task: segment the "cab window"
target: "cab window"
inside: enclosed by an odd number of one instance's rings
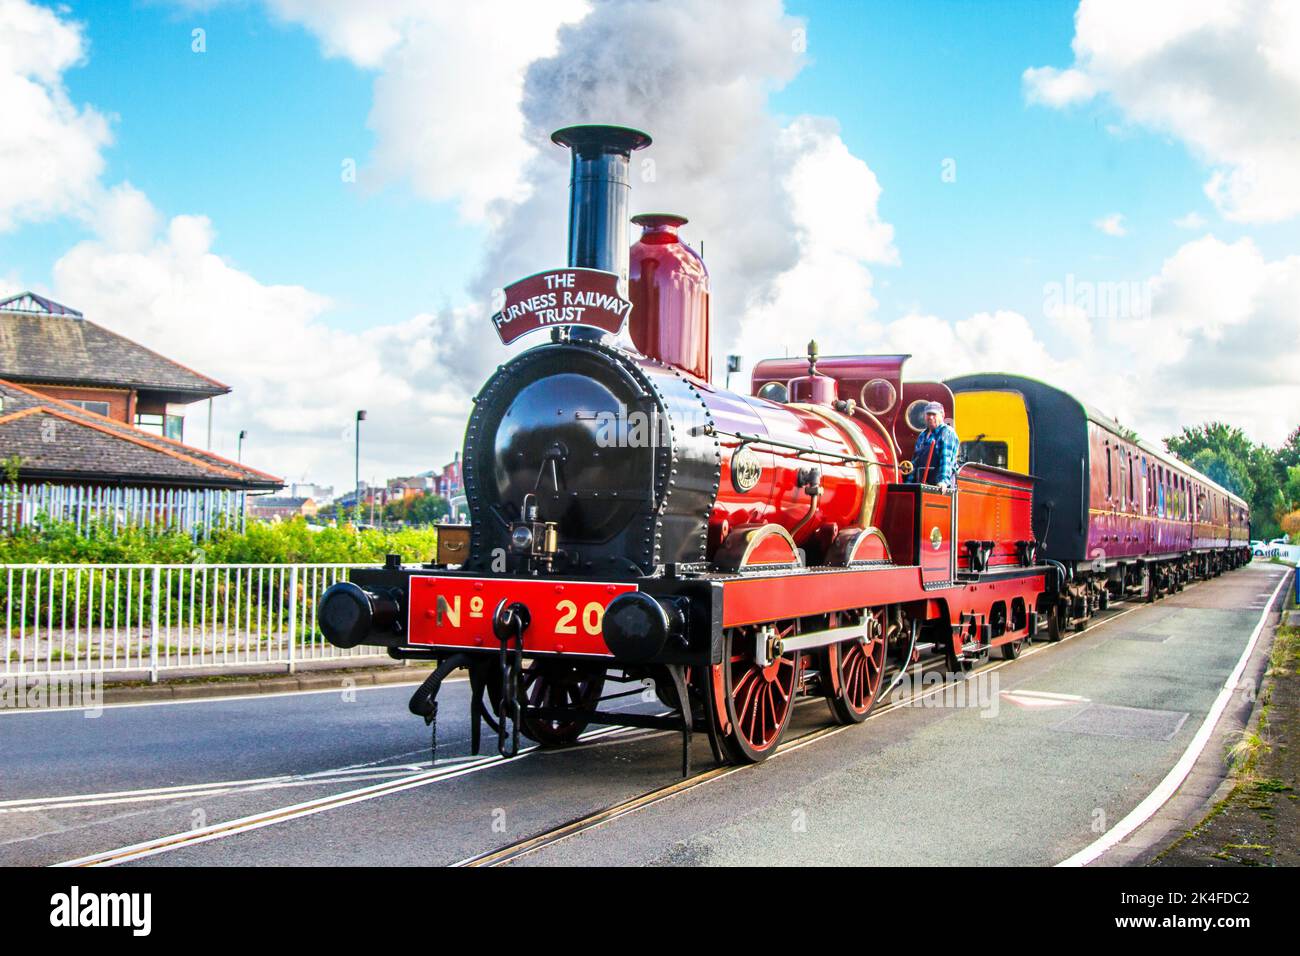
[[[1007,468],[1009,459],[1008,454],[1008,444],[1003,441],[979,440],[963,441],[960,446],[961,459],[966,462],[991,465],[996,467]]]

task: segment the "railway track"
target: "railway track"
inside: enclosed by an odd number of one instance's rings
[[[624,817],[737,774],[754,770],[763,764],[748,764],[715,767],[571,820],[558,826],[499,848],[471,856],[454,863],[452,867],[491,867],[507,865],[526,856]],[[1092,632],[1138,609],[1143,605],[1128,606],[1127,602],[1115,601],[1110,606],[1113,612],[1098,620],[1093,620],[1085,630],[1067,633],[1060,642],[1031,644],[1016,660],[1023,660],[1067,643],[1075,638]],[[769,760],[773,760],[819,741],[860,726],[835,724],[809,731],[780,744]],[[941,684],[920,689],[904,697],[876,707],[863,723],[868,723],[900,708],[910,706],[930,696],[944,692],[945,687]],[[990,673],[1015,662],[1011,659],[989,662],[972,671],[970,677]],[[945,670],[942,659],[935,659],[926,663],[920,674]],[[801,707],[822,703],[821,698],[808,698],[795,705]],[[890,676],[891,683],[897,674],[896,669]]]

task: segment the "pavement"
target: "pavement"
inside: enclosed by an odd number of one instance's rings
[[[411,661],[406,664],[350,667],[332,663],[322,666],[304,666],[295,674],[267,673],[230,673],[218,674],[198,672],[181,677],[170,677],[155,683],[142,681],[104,682],[102,698],[106,704],[151,702],[202,698],[282,693],[384,684],[407,684],[421,681],[432,668],[433,664]]]
[[[1056,864],[1091,846],[1144,800],[1180,760],[1242,654],[1287,569],[1261,563],[1191,587],[1153,605],[1118,605],[1087,630],[1058,645],[1037,644],[1017,662],[995,663],[961,685],[928,685],[919,701],[881,707],[868,722],[787,750],[763,764],[720,775],[519,858],[521,865],[794,864]],[[447,865],[518,841],[679,781],[679,738],[662,732],[597,730],[584,745],[564,751],[530,751],[510,761],[469,756],[468,684],[452,679],[440,697],[438,767],[429,766],[427,730],[405,710],[411,686],[371,684],[230,699],[121,704],[90,720],[80,712],[0,712],[0,864],[49,864],[103,854],[133,865],[340,864]],[[795,735],[827,726],[825,702],[806,701],[796,711]],[[697,769],[711,765],[707,742],[700,734],[693,755]],[[654,712],[660,706],[632,695],[619,705]],[[1229,716],[1250,704],[1234,696]]]

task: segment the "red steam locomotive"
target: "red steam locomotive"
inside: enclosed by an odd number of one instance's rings
[[[1065,623],[1084,621],[1107,595],[1153,580],[1171,586],[1193,572],[1211,573],[1241,558],[1226,534],[1201,541],[1214,558],[1198,563],[1166,554],[1158,580],[1145,570],[1043,551],[1071,516],[1035,507],[1037,474],[1079,466],[1051,443],[1048,419],[1035,418],[1039,445],[1019,433],[971,442],[951,489],[906,482],[922,404],[937,400],[962,425],[953,393],[997,391],[983,383],[904,382],[904,356],[818,357],[764,361],[753,369],[753,398],[710,382],[708,272],[677,232],[687,220],[663,213],[635,217],[643,232],[628,252],[629,155],[651,141],[644,133],[612,126],[579,126],[555,132],[553,141],[572,150],[569,264],[509,286],[494,324],[504,343],[533,330],[550,329],[550,340],[503,363],[478,393],[464,439],[464,477],[470,524],[441,528],[437,561],[423,566],[357,570],[323,596],[318,621],[336,646],[381,645],[396,659],[431,659],[439,664],[411,700],[411,711],[434,723],[440,682],[458,667],[470,674],[474,753],[485,721],[496,733],[503,756],[518,752],[520,733],[543,746],[571,745],[592,722],[681,730],[685,770],[692,732],[704,729],[720,762],[762,761],[778,747],[799,694],[822,695],[839,723],[862,722],[880,696],[886,667],[941,652],[953,671],[966,671],[996,648],[1009,659],[1036,635],[1058,640]],[[651,680],[667,715],[615,713],[600,709],[606,680]],[[1018,440],[1025,455],[997,456]]]

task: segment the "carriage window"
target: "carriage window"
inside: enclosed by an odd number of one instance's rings
[[[1121,506],[1126,506],[1127,497],[1126,494],[1126,485],[1124,480],[1125,460],[1125,452],[1122,448],[1117,451],[1118,481],[1119,488],[1118,495],[1121,502]]]
[[[1000,441],[975,440],[961,442],[960,451],[962,460],[966,462],[985,464],[1003,468],[1008,468],[1008,443]]]

